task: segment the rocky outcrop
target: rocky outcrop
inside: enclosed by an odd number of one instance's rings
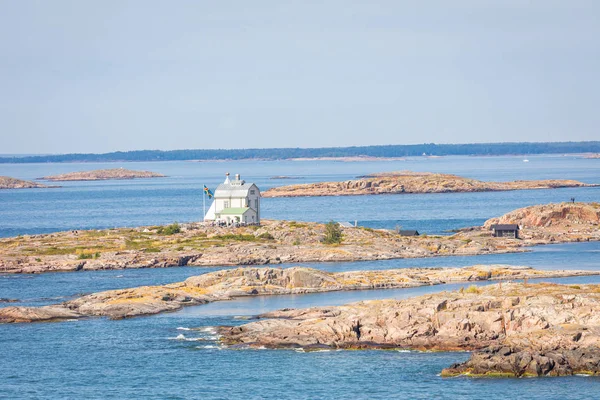
[[[4,176],[0,176],[0,189],[15,189],[38,188],[42,188],[57,187],[55,186],[48,186],[43,184],[30,181],[22,180]]]
[[[177,310],[185,306],[203,304],[209,302],[226,300],[242,296],[295,294],[350,290],[359,290],[414,287],[447,283],[510,279],[575,276],[600,274],[593,271],[545,271],[522,267],[499,265],[484,266],[479,265],[465,268],[420,268],[374,271],[359,271],[332,273],[309,268],[297,267],[287,269],[267,268],[242,268],[218,271],[189,278],[182,282],[159,286],[150,286],[101,292],[88,295],[56,305],[36,308],[26,307],[14,307],[0,308],[0,322],[31,322],[51,320],[79,318],[89,316],[106,316],[112,318],[123,318]]]
[[[533,206],[517,211],[523,218],[513,218],[510,213],[500,218],[487,221],[484,227],[465,229],[451,236],[433,236],[403,237],[392,231],[363,228],[342,228],[343,239],[340,245],[324,245],[325,225],[317,223],[263,220],[260,227],[221,227],[198,224],[183,224],[177,233],[169,235],[160,227],[127,228],[92,231],[74,231],[0,239],[0,273],[37,273],[51,271],[73,271],[107,269],[172,267],[188,265],[199,266],[265,265],[286,263],[333,262],[461,255],[477,255],[525,251],[524,247],[551,243],[600,240],[600,227],[597,221],[597,203],[565,203],[557,205]],[[550,221],[543,226],[525,225],[520,234],[521,240],[492,237],[488,226],[501,220],[522,224],[527,219]],[[555,216],[548,220],[544,210],[554,210]]]
[[[318,307],[307,309],[288,309],[260,315],[260,320],[239,326],[220,328],[221,340],[225,345],[276,348],[302,348],[306,349],[331,348],[343,349],[388,348],[446,351],[466,350],[475,351],[468,362],[454,365],[442,372],[445,377],[461,374],[502,376],[600,374],[600,285],[509,284],[485,286],[454,292],[445,292],[403,300],[382,300],[361,302],[339,307]]]
[[[566,227],[576,225],[588,225],[597,227],[600,223],[600,203],[559,203],[522,208],[508,213],[501,217],[497,218],[493,218],[485,222],[484,227],[487,228],[494,224],[517,224],[526,228],[539,228]]]
[[[501,191],[531,189],[543,189],[569,187],[579,187],[598,186],[571,180],[548,180],[501,182],[486,182],[448,174],[424,173],[405,171],[404,172],[384,173],[366,176],[360,179],[341,182],[324,182],[283,186],[270,189],[262,193],[263,197],[331,196],[364,195],[387,194],[418,193],[480,192],[489,191]]]
[[[484,229],[488,229],[495,224],[516,224],[521,227],[520,236],[525,239],[551,241],[549,242],[562,241],[564,237],[581,237],[597,235],[600,230],[600,203],[559,203],[526,207],[508,213],[501,217],[487,220],[484,224]]]
[[[11,307],[0,308],[0,323],[5,323],[38,322],[46,322],[81,318],[80,314],[67,308],[60,306],[49,306],[36,308],[34,307],[19,307],[9,306]]]
[[[165,175],[148,171],[137,171],[120,168],[116,168],[114,169],[108,169],[88,171],[75,172],[51,176],[47,176],[39,179],[54,181],[82,181],[105,180],[115,179],[116,180],[131,179],[144,178],[165,177]]]

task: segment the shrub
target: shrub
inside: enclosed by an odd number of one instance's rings
[[[476,294],[480,294],[481,293],[481,289],[475,285],[472,285],[468,287],[465,292],[468,293]]]
[[[258,238],[269,240],[273,240],[275,239],[269,232],[265,232],[259,235],[258,234]]]
[[[181,232],[181,228],[179,224],[176,222],[172,224],[165,227],[160,227],[157,229],[157,233],[160,234],[167,235],[171,235],[176,234]]]
[[[338,244],[342,242],[342,233],[339,224],[333,221],[329,221],[325,226],[325,236],[322,243],[329,244]]]
[[[79,253],[78,259],[92,259],[94,255],[86,253],[81,253],[80,255]]]

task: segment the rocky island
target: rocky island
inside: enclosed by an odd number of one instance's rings
[[[479,265],[465,268],[413,268],[369,271],[356,271],[333,273],[310,268],[296,267],[286,269],[274,268],[242,268],[219,271],[191,277],[182,282],[158,286],[146,286],[127,289],[111,290],[84,296],[57,305],[38,307],[10,307],[0,308],[0,323],[49,321],[98,316],[104,316],[114,319],[174,311],[186,306],[203,304],[244,296],[298,294],[335,291],[403,288],[459,282],[537,278],[553,278],[571,276],[598,275],[600,271],[551,271],[537,270],[527,267],[500,265]]]
[[[600,285],[573,285],[505,283],[481,287],[470,286],[467,290],[440,293],[402,300],[385,300],[367,301],[336,307],[317,307],[306,309],[287,309],[260,315],[258,321],[235,327],[220,327],[221,343],[235,347],[324,349],[403,349],[437,351],[474,351],[467,362],[453,365],[442,371],[442,376],[464,375],[517,377],[524,376],[556,376],[580,374],[600,375]]]
[[[0,176],[0,189],[16,189],[39,188],[44,188],[57,187],[55,186],[49,186],[39,183],[30,181],[22,180],[4,176]]]
[[[326,229],[325,224],[304,222],[263,220],[261,226],[223,227],[195,224],[83,231],[74,231],[0,239],[0,273],[35,273],[53,271],[68,271],[133,268],[154,268],[184,266],[229,266],[316,262],[332,262],[463,255],[474,255],[526,251],[527,246],[553,243],[600,240],[600,203],[561,203],[527,207],[487,221],[484,226],[465,229],[451,236],[401,236],[394,231],[365,228],[341,228],[342,243],[330,245],[323,242]],[[497,222],[517,224],[522,227],[518,239],[492,237],[489,226]]]
[[[291,197],[314,196],[336,196],[419,193],[483,192],[490,191],[500,191],[573,187],[590,187],[599,186],[595,184],[589,184],[573,180],[533,180],[529,181],[523,180],[508,182],[488,182],[447,174],[401,171],[402,172],[383,173],[364,176],[357,180],[352,180],[341,182],[325,182],[305,184],[290,185],[272,188],[262,193],[262,197]]]
[[[88,171],[75,172],[58,175],[44,177],[39,179],[54,181],[84,181],[107,180],[122,180],[144,178],[165,177],[165,175],[148,171],[137,171],[120,168],[115,168],[113,169],[107,169]]]

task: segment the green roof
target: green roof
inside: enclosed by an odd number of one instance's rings
[[[243,214],[250,209],[247,207],[239,207],[237,208],[226,208],[221,211],[216,213],[216,214],[223,215],[239,215]]]

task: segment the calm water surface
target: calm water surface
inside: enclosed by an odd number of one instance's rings
[[[252,297],[188,308],[175,313],[117,321],[100,318],[60,323],[0,325],[0,398],[63,398],[243,399],[390,399],[478,399],[487,398],[534,399],[598,399],[600,379],[584,377],[529,379],[443,379],[437,375],[446,366],[468,359],[468,353],[433,353],[382,351],[338,351],[311,353],[288,351],[219,349],[209,327],[244,323],[236,316],[246,316],[286,307],[303,307],[344,304],[367,299],[402,298],[445,290],[454,290],[464,285],[444,285],[408,289],[326,293],[305,295]],[[436,159],[418,158],[392,162],[256,162],[198,163],[184,162],[123,164],[126,168],[150,170],[167,174],[170,178],[119,182],[68,182],[60,189],[0,191],[0,236],[49,232],[56,230],[148,225],[199,220],[202,213],[201,185],[216,186],[225,172],[238,172],[264,189],[281,184],[350,179],[367,173],[396,170],[447,172],[484,180],[572,178],[592,183],[600,182],[600,161],[567,156],[531,156],[527,164],[519,157],[451,157]],[[392,228],[398,225],[434,234],[464,226],[480,224],[486,219],[526,205],[567,200],[573,196],[582,201],[600,201],[598,188],[489,193],[278,199],[263,199],[263,217],[313,221],[358,220],[361,225]],[[0,297],[19,299],[18,305],[39,305],[57,303],[83,293],[120,288],[174,282],[218,268],[184,268],[56,273],[37,275],[0,275]],[[311,264],[316,268],[332,271],[467,265],[497,263],[552,269],[579,269],[600,270],[600,243],[579,243],[536,247],[527,253],[466,257],[446,257],[351,263]],[[0,174],[26,179],[72,171],[120,166],[113,164],[55,164],[5,165],[0,165]],[[553,280],[566,283],[600,283],[600,277],[579,277]],[[300,179],[280,181],[269,179],[273,175],[295,176]],[[205,327],[205,331],[188,331],[193,327]]]

